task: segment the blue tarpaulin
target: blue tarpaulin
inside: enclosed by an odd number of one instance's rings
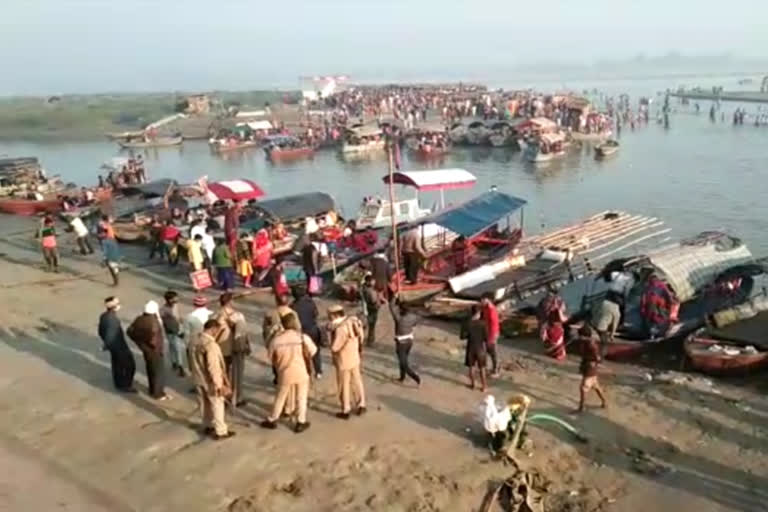
[[[466,237],[472,237],[516,211],[526,204],[526,200],[496,191],[489,191],[478,197],[450,209],[439,212],[431,216],[421,219],[418,223],[433,223],[441,226],[453,232]]]

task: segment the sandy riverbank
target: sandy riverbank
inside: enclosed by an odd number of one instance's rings
[[[29,492],[27,482],[36,475],[54,474],[63,483],[36,487],[40,500],[75,503],[68,510],[129,510],[159,512],[182,510],[249,512],[360,510],[403,511],[477,511],[491,483],[510,476],[511,469],[489,459],[477,417],[482,395],[465,387],[462,349],[456,337],[456,326],[427,321],[419,328],[414,360],[425,380],[421,389],[396,384],[390,319],[384,314],[378,345],[365,353],[365,380],[369,396],[369,415],[344,422],[336,419],[335,383],[329,370],[311,394],[310,430],[298,436],[285,427],[269,433],[255,426],[271,403],[272,389],[258,333],[245,384],[250,402],[230,422],[238,437],[221,443],[204,440],[194,428],[199,420],[187,381],[171,377],[172,402],[157,403],[147,398],[143,366],[137,354],[141,394],[132,397],[112,392],[107,359],[94,332],[103,297],[112,293],[107,273],[92,259],[72,255],[71,245],[63,249],[63,270],[59,275],[43,273],[26,220],[2,218],[0,250],[0,360],[4,361],[0,375],[0,435],[19,447],[12,455],[21,459],[12,478],[0,470],[0,509],[18,510],[19,494]],[[645,380],[646,369],[637,366],[606,364],[605,379],[612,403],[609,410],[592,409],[573,421],[592,441],[580,445],[562,430],[530,426],[534,449],[521,463],[542,470],[553,483],[552,502],[567,503],[554,510],[762,511],[768,501],[768,440],[764,426],[768,420],[768,401],[753,387],[716,381],[712,387],[695,388]],[[535,340],[503,340],[504,375],[492,382],[491,391],[499,397],[522,391],[533,397],[533,409],[567,417],[577,400],[577,360],[572,356],[562,365],[543,357]],[[124,305],[121,316],[127,323],[149,298],[158,298],[169,285],[184,290],[186,279],[161,265],[128,268],[118,291]],[[256,333],[269,298],[253,296],[239,302]],[[143,263],[143,250],[125,249],[128,264]],[[186,313],[191,292],[182,293]]]

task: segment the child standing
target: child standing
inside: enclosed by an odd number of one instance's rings
[[[598,381],[598,368],[601,360],[600,351],[600,347],[593,334],[592,328],[587,324],[580,328],[579,333],[582,349],[582,360],[580,366],[580,371],[582,375],[582,380],[580,390],[580,397],[578,409],[574,412],[579,413],[583,412],[587,393],[594,389],[601,401],[601,407],[606,409],[607,405],[604,393]]]
[[[250,241],[247,233],[243,232],[241,234],[236,247],[236,254],[238,273],[242,278],[243,280],[244,287],[250,288],[253,274],[253,269],[251,261],[252,257],[250,247]]]

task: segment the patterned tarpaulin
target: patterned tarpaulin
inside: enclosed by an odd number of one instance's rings
[[[675,292],[679,301],[689,300],[705,285],[712,282],[715,277],[727,268],[747,262],[753,259],[752,254],[746,246],[740,245],[724,250],[713,242],[699,245],[684,244],[649,255],[650,262],[662,272],[666,280]]]

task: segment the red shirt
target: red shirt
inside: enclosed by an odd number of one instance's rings
[[[493,344],[495,343],[500,333],[500,326],[497,308],[493,303],[490,303],[483,307],[483,317],[485,321],[488,335],[488,343]]]

